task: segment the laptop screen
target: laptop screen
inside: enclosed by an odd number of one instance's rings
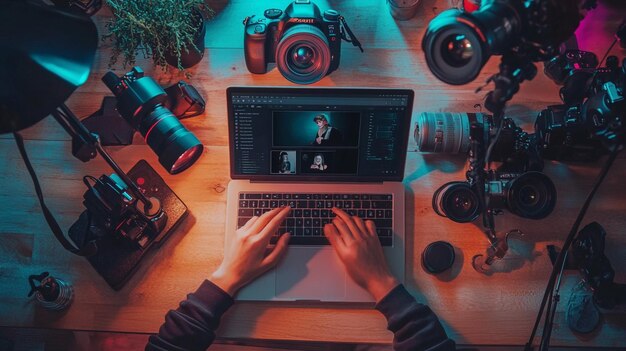
[[[299,88],[230,87],[227,91],[230,141],[231,175],[232,179],[295,180],[316,179],[354,181],[391,180],[400,181],[403,177],[413,99],[413,90],[381,89]]]

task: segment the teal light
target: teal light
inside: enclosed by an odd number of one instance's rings
[[[31,54],[31,58],[43,68],[72,85],[79,86],[85,83],[89,75],[89,70],[84,69],[82,62],[78,62],[75,60],[68,60],[62,57],[36,54]]]

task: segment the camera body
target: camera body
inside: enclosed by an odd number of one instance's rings
[[[203,145],[191,132],[184,127],[168,107],[173,105],[172,100],[156,81],[150,77],[146,77],[140,67],[134,67],[131,71],[119,77],[110,71],[103,76],[102,80],[113,93],[117,99],[117,109],[120,114],[133,128],[141,133],[150,147],[159,157],[159,161],[167,171],[173,174],[180,173],[195,163],[202,153]],[[173,102],[178,102],[175,98]]]
[[[340,16],[338,12],[331,9],[327,10],[322,14],[318,6],[308,0],[296,0],[283,11],[279,9],[269,9],[264,11],[263,15],[255,15],[247,17],[244,21],[244,49],[246,66],[251,73],[262,74],[267,72],[267,64],[275,62],[283,76],[289,80],[301,84],[310,84],[322,78],[339,67],[342,36],[341,29]]]
[[[504,172],[499,170],[490,172],[489,179],[486,183],[486,191],[489,195],[489,208],[494,212],[498,212],[502,209],[506,209],[515,214],[521,217],[533,219],[540,219],[544,218],[551,213],[556,204],[556,189],[552,181],[543,173],[537,171],[519,172]]]
[[[568,107],[567,105],[562,104],[549,106],[540,112],[535,122],[535,129],[538,140],[541,145],[541,153],[544,158],[552,160],[578,162],[588,162],[597,160],[599,156],[604,155],[606,151],[602,144],[601,140],[594,138],[584,120],[579,106]]]
[[[544,69],[544,73],[551,79],[558,84],[562,85],[570,77],[577,72],[586,72],[595,70],[599,63],[596,55],[591,52],[589,52],[578,50],[567,50],[562,54],[556,56],[546,63]]]
[[[535,124],[535,130],[539,140],[542,152],[546,158],[570,161],[593,161],[616,145],[623,145],[626,132],[624,117],[626,113],[626,100],[623,95],[626,87],[626,59],[620,64],[617,56],[608,56],[606,67],[597,67],[598,60],[593,53],[574,50],[570,50],[550,62],[546,67],[546,73],[556,82],[563,85],[559,93],[564,104],[549,106],[540,112]]]

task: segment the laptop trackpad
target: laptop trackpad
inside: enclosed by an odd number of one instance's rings
[[[285,258],[276,269],[276,296],[280,299],[311,300],[333,301],[342,299],[346,293],[346,273],[343,265],[331,247],[289,247]]]

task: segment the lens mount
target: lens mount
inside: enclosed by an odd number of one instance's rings
[[[512,180],[507,185],[507,204],[510,211],[515,214],[521,217],[533,219],[541,219],[547,217],[553,210],[556,204],[557,193],[553,182],[544,174],[540,172],[533,171],[527,172]]]
[[[433,209],[438,215],[449,218],[451,220],[460,223],[466,223],[474,220],[480,215],[480,205],[478,197],[471,187],[469,183],[456,181],[445,184],[435,191],[432,202]]]
[[[323,78],[327,74],[330,67],[331,57],[328,41],[323,32],[318,28],[314,26],[305,24],[299,24],[288,29],[284,34],[277,46],[276,53],[276,63],[279,70],[284,77],[290,81],[299,84],[310,84],[318,81]]]

